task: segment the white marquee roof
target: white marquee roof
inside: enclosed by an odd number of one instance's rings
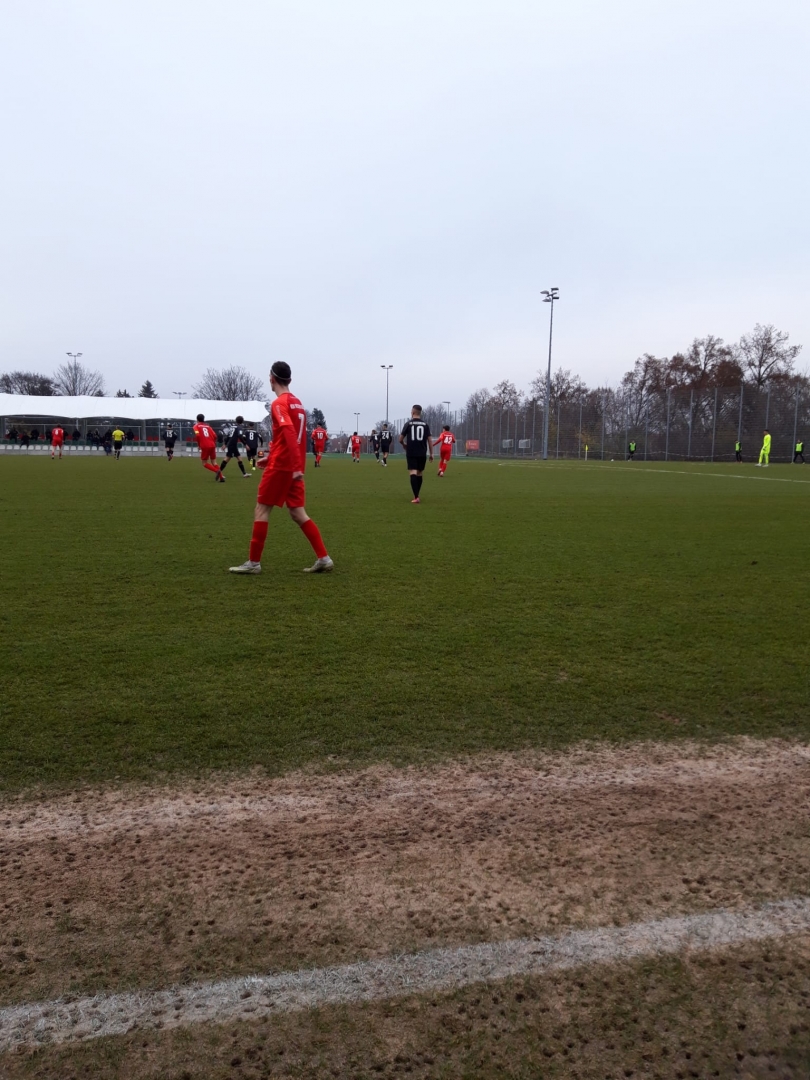
[[[199,412],[211,420],[233,419],[237,415],[242,415],[246,421],[257,423],[264,420],[269,410],[264,402],[228,402],[198,399],[165,399],[101,397],[37,396],[0,394],[0,416],[49,417],[88,419],[154,420],[158,419],[195,420]]]

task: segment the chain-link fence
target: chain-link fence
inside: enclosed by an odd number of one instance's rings
[[[589,392],[582,400],[559,403],[549,415],[548,450],[549,458],[616,459],[626,457],[631,441],[636,444],[636,459],[666,461],[734,461],[738,441],[745,461],[757,458],[766,427],[772,435],[771,461],[792,462],[796,446],[810,431],[810,394],[788,387],[758,389],[747,385],[701,390],[673,390],[640,398],[612,390]],[[443,423],[449,423],[457,439],[457,453],[473,456],[532,458],[543,456],[544,403],[531,400],[513,409],[492,402],[481,409],[447,413],[438,424],[432,416],[429,421],[435,436]],[[398,435],[404,419],[391,422]]]

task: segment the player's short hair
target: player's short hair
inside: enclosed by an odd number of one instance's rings
[[[443,428],[443,430],[448,431],[450,430],[450,425],[444,425]]]
[[[356,431],[354,431],[353,434],[353,436],[357,436],[358,432]]]
[[[235,423],[240,424],[244,422],[244,417],[240,416],[235,417]]]
[[[421,405],[415,405],[413,406],[412,407],[412,412],[416,412],[420,414],[423,412]]]
[[[205,419],[204,415],[201,412],[199,415],[198,413],[196,418],[198,422],[203,422]]]
[[[284,384],[289,384],[292,378],[290,365],[283,361],[275,361],[271,368],[271,376],[277,381]]]

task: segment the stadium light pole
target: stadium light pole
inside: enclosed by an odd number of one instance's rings
[[[548,290],[543,290],[544,302],[551,303],[550,316],[548,361],[546,387],[546,397],[544,413],[543,452],[543,460],[548,460],[549,417],[551,382],[552,339],[553,331],[553,311],[554,301],[559,299],[559,290],[556,286]]]
[[[447,407],[446,411],[446,415],[448,426],[450,423],[450,411],[449,409],[450,403],[449,399],[448,401],[443,401],[443,402]]]
[[[385,364],[379,366],[386,372],[386,411],[385,416],[386,424],[388,424],[389,418],[389,373],[394,365],[383,365]]]
[[[172,393],[180,399],[181,399],[186,396],[187,392],[183,391],[173,391]]]
[[[359,418],[360,412],[356,412],[354,413],[355,417],[355,430],[359,432]]]

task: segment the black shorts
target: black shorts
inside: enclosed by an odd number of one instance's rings
[[[175,442],[174,438],[169,440],[165,440],[165,448],[168,450],[174,450]]]
[[[248,459],[252,459],[256,457],[257,452],[257,448],[252,447],[248,445],[245,450],[245,454]]]
[[[229,444],[226,448],[225,453],[227,458],[234,458],[232,457],[240,458],[240,454],[238,445],[234,444]]]
[[[122,449],[122,445],[123,445],[121,441],[114,441],[113,446],[116,451],[120,451]]]
[[[425,469],[427,461],[427,455],[416,456],[406,455],[407,467],[409,471],[414,470],[418,472],[423,472]]]

